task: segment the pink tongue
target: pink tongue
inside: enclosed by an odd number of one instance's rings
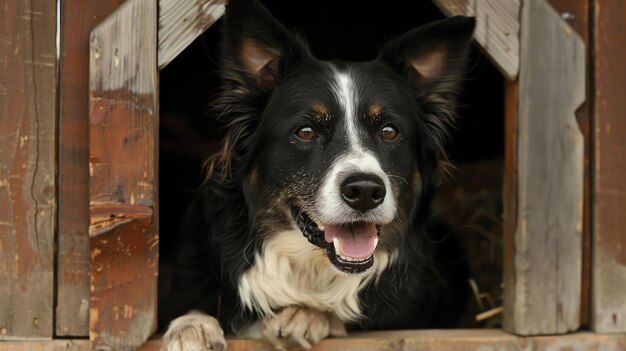
[[[325,240],[329,243],[333,243],[333,238],[337,238],[339,242],[339,246],[343,255],[353,258],[362,259],[369,257],[375,247],[375,241],[377,237],[377,230],[375,224],[371,223],[359,223],[348,226],[337,226],[327,225],[324,229]]]

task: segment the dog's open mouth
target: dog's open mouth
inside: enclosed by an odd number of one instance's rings
[[[293,209],[292,214],[296,222],[303,234],[307,238],[310,243],[326,250],[330,262],[338,269],[343,272],[351,274],[359,274],[365,272],[373,266],[374,259],[373,254],[378,243],[378,237],[380,233],[381,226],[377,224],[369,222],[360,222],[348,223],[341,225],[325,225],[316,223],[305,213],[297,209]]]

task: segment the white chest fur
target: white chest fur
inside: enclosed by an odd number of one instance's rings
[[[279,233],[266,240],[261,251],[255,258],[255,264],[244,273],[239,282],[239,294],[244,305],[265,315],[273,315],[273,310],[292,305],[306,306],[322,311],[334,313],[341,321],[353,321],[361,315],[358,293],[378,272],[382,272],[389,263],[389,254],[385,252],[376,252],[374,256],[374,268],[362,275],[347,275],[336,270],[328,260],[324,251],[310,244],[298,229]]]

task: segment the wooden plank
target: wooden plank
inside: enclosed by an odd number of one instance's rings
[[[59,123],[58,174],[58,214],[56,322],[55,326],[56,336],[88,336],[89,328],[89,238],[88,234],[89,218],[89,173],[88,169],[89,151],[88,89],[89,71],[89,33],[94,26],[119,6],[124,0],[102,0],[98,1],[64,0],[61,4],[60,56],[59,61]]]
[[[412,330],[358,333],[352,334],[347,337],[325,339],[311,350],[340,351],[394,351],[398,350],[411,351],[509,351],[531,350],[535,351],[582,350],[621,351],[626,350],[626,335],[601,335],[590,333],[580,333],[558,336],[517,337],[499,330],[489,329],[477,329],[473,330]],[[227,339],[228,351],[271,351],[275,349],[269,344],[260,340]],[[142,347],[139,351],[159,351],[161,344],[159,340],[151,340]]]
[[[447,16],[459,15],[476,16],[477,24],[475,34],[475,38],[487,55],[504,76],[510,80],[516,80],[519,68],[519,33],[520,27],[519,18],[520,0],[432,0]]]
[[[581,350],[621,351],[626,349],[626,335],[619,334],[603,335],[586,332],[559,336],[517,337],[498,330],[488,329],[474,330],[415,330],[363,333],[352,334],[347,337],[322,340],[313,350],[354,350],[365,351],[394,350],[417,351],[510,351],[531,350],[536,351]],[[56,340],[45,342],[22,342],[0,343],[0,351],[78,351],[89,350],[89,344],[87,340]],[[227,339],[228,351],[235,351],[273,351],[272,346],[262,340],[239,339]],[[162,343],[159,339],[149,341],[140,347],[138,351],[159,351]]]
[[[626,89],[626,77],[624,67],[626,59],[626,28],[623,23],[626,12],[626,4],[622,1],[594,1],[594,69],[595,99],[593,107],[594,121],[594,147],[593,220],[593,239],[592,328],[597,331],[608,332],[626,332],[626,244],[624,206],[626,201],[626,121],[624,114],[626,103],[624,96]]]
[[[90,230],[91,269],[90,274],[90,336],[92,348],[109,349],[137,349],[156,329],[156,305],[158,260],[157,209],[158,109],[157,82],[157,2],[150,0],[129,0],[91,32],[90,43]]]
[[[515,290],[506,287],[515,287],[515,237],[517,225],[518,185],[518,150],[517,152],[518,141],[519,81],[512,82],[505,81],[505,145],[504,158],[503,197],[503,280],[503,301],[515,301],[514,296]],[[512,315],[514,312],[514,304],[510,303],[504,303],[503,310],[504,315]]]
[[[0,340],[19,338],[51,338],[53,331],[53,298],[54,230],[56,211],[55,155],[56,107],[56,50],[55,46],[56,18],[55,1],[12,0],[0,2]]]
[[[226,0],[203,0],[191,1],[169,0],[159,0],[158,60],[158,67],[160,71],[163,68],[177,56],[224,14]]]
[[[515,237],[515,272],[513,285],[507,284],[504,289],[511,289],[505,296],[504,326],[506,330],[525,335],[564,333],[577,329],[579,325],[582,257],[583,139],[575,118],[575,112],[584,100],[584,42],[544,0],[526,0],[522,9],[521,52],[519,88],[518,137],[518,186],[517,227]]]
[[[589,32],[590,0],[580,0],[576,1],[566,0],[549,0],[550,3],[561,16],[564,19],[574,28],[584,41],[586,48],[585,52],[586,56],[585,74],[586,78],[585,91],[586,100],[576,112],[577,120],[585,141],[584,160],[584,179],[583,208],[583,254],[582,259],[583,263],[582,274],[581,307],[581,326],[590,326],[591,276],[591,227],[590,214],[591,205],[590,190],[592,186],[590,174],[591,166],[591,119],[592,79],[589,79],[590,75],[590,68],[593,64],[590,59],[589,51],[590,49]]]

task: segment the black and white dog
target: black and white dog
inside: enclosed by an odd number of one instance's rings
[[[173,288],[179,296],[172,302],[173,309],[189,313],[173,320],[164,336],[165,350],[222,350],[225,346],[223,330],[233,335],[266,337],[276,345],[309,347],[329,335],[344,335],[348,326],[353,329],[443,327],[463,305],[464,278],[452,276],[446,264],[451,257],[427,227],[428,205],[438,177],[447,162],[445,146],[454,117],[455,100],[476,23],[473,18],[455,17],[421,26],[385,44],[374,61],[359,63],[325,62],[313,58],[303,39],[287,30],[256,0],[231,0],[226,10],[222,54],[223,88],[215,106],[228,127],[220,152],[210,159],[207,185],[186,216],[179,252],[180,270]]]

